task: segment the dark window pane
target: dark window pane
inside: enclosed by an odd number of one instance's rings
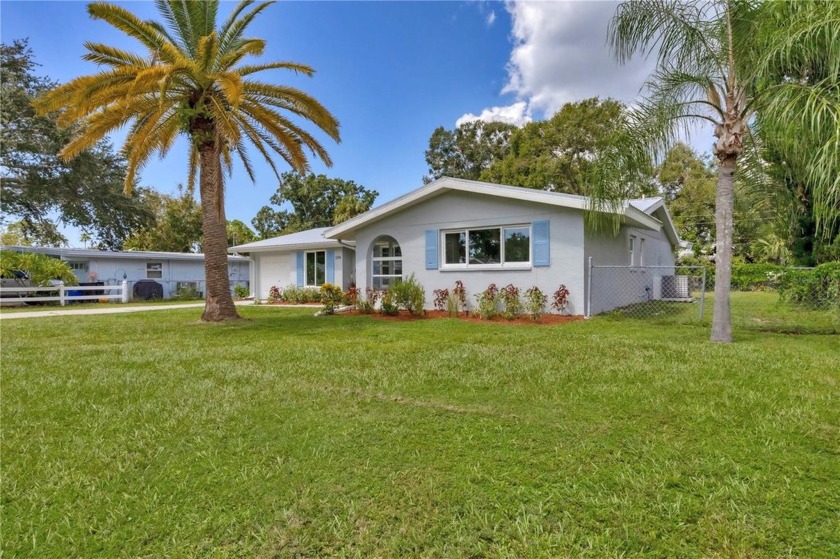
[[[316,280],[315,273],[315,263],[316,259],[315,257],[315,253],[306,253],[306,270],[305,285],[315,285]]]
[[[466,263],[466,236],[465,232],[457,232],[455,233],[446,233],[444,238],[445,250],[445,263],[448,264]]]
[[[469,264],[497,264],[501,262],[501,254],[500,229],[496,228],[494,229],[472,230],[469,233]]]
[[[530,232],[529,228],[509,228],[505,230],[505,262],[526,262],[530,261]]]

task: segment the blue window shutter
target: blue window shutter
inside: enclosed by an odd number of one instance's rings
[[[297,277],[297,286],[301,287],[305,284],[304,267],[304,251],[297,251],[296,255]]]
[[[549,226],[550,222],[547,220],[542,221],[533,221],[532,228],[533,266],[537,266],[542,267],[550,265],[550,231]]]
[[[426,261],[425,268],[428,270],[438,269],[438,230],[425,230],[425,249]]]
[[[328,249],[326,252],[326,282],[332,284],[335,282],[335,249]]]

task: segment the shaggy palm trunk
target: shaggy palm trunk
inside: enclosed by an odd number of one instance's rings
[[[219,153],[212,144],[199,147],[200,167],[200,192],[202,211],[203,248],[204,252],[206,288],[205,299],[205,309],[202,315],[202,321],[217,322],[240,318],[237,312],[231,296],[227,256],[227,238],[222,186],[221,166]]]
[[[733,216],[734,201],[733,188],[737,156],[729,155],[719,160],[716,196],[716,255],[715,278],[715,294],[711,341],[728,343],[732,341],[731,313],[730,308],[730,294],[732,259]]]

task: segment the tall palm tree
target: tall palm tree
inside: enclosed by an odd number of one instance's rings
[[[839,36],[836,16],[824,11],[819,2],[801,4],[814,5],[802,26],[809,30],[791,37],[777,31],[779,22],[771,22],[781,2],[762,3],[751,0],[628,0],[619,5],[610,25],[609,40],[618,61],[623,64],[636,54],[655,55],[657,68],[646,83],[646,95],[632,116],[631,130],[622,136],[636,153],[626,158],[630,169],[644,159],[639,151],[658,159],[691,124],[704,121],[713,128],[716,139],[712,150],[718,164],[716,198],[716,269],[714,310],[711,339],[720,342],[732,342],[730,291],[734,199],[733,188],[738,161],[751,139],[750,130],[754,113],[763,111],[768,120],[766,127],[777,137],[794,137],[812,128],[813,137],[832,136],[835,142],[829,153],[821,152],[824,161],[834,157],[834,166],[824,165],[812,170],[812,177],[827,199],[837,201],[837,157],[839,110],[815,102],[787,79],[777,79],[780,85],[774,88],[766,85],[770,73],[806,51],[809,60],[818,59],[826,38]],[[835,83],[840,59],[836,43],[829,66]],[[608,198],[611,185],[596,186],[596,194]]]
[[[223,172],[230,173],[235,155],[240,159],[253,182],[254,174],[245,143],[252,145],[280,178],[273,156],[278,156],[299,173],[309,170],[308,152],[331,166],[331,160],[320,142],[291,119],[296,116],[311,122],[336,141],[340,141],[338,120],[316,100],[299,89],[258,80],[252,76],[263,71],[282,69],[312,76],[313,68],[292,62],[242,63],[249,56],[261,56],[266,45],[264,40],[244,36],[249,24],[273,2],[240,1],[223,24],[217,28],[218,1],[155,0],[162,22],[141,20],[126,9],[98,1],[87,6],[90,16],[108,23],[140,42],[146,51],[142,56],[103,44],[87,42],[85,59],[105,67],[101,72],[78,78],[48,93],[35,103],[39,112],[61,111],[60,122],[65,125],[79,124],[77,133],[61,152],[62,158],[71,159],[112,131],[131,124],[123,149],[128,161],[125,189],[131,191],[138,172],[154,153],[164,157],[181,133],[189,138],[189,189],[199,174],[206,281],[206,306],[201,320],[218,321],[239,318],[231,297],[228,274]]]

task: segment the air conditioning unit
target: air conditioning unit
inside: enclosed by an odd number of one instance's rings
[[[654,283],[653,298],[661,300],[690,300],[691,296],[689,282],[689,276],[683,275],[660,276]]]

